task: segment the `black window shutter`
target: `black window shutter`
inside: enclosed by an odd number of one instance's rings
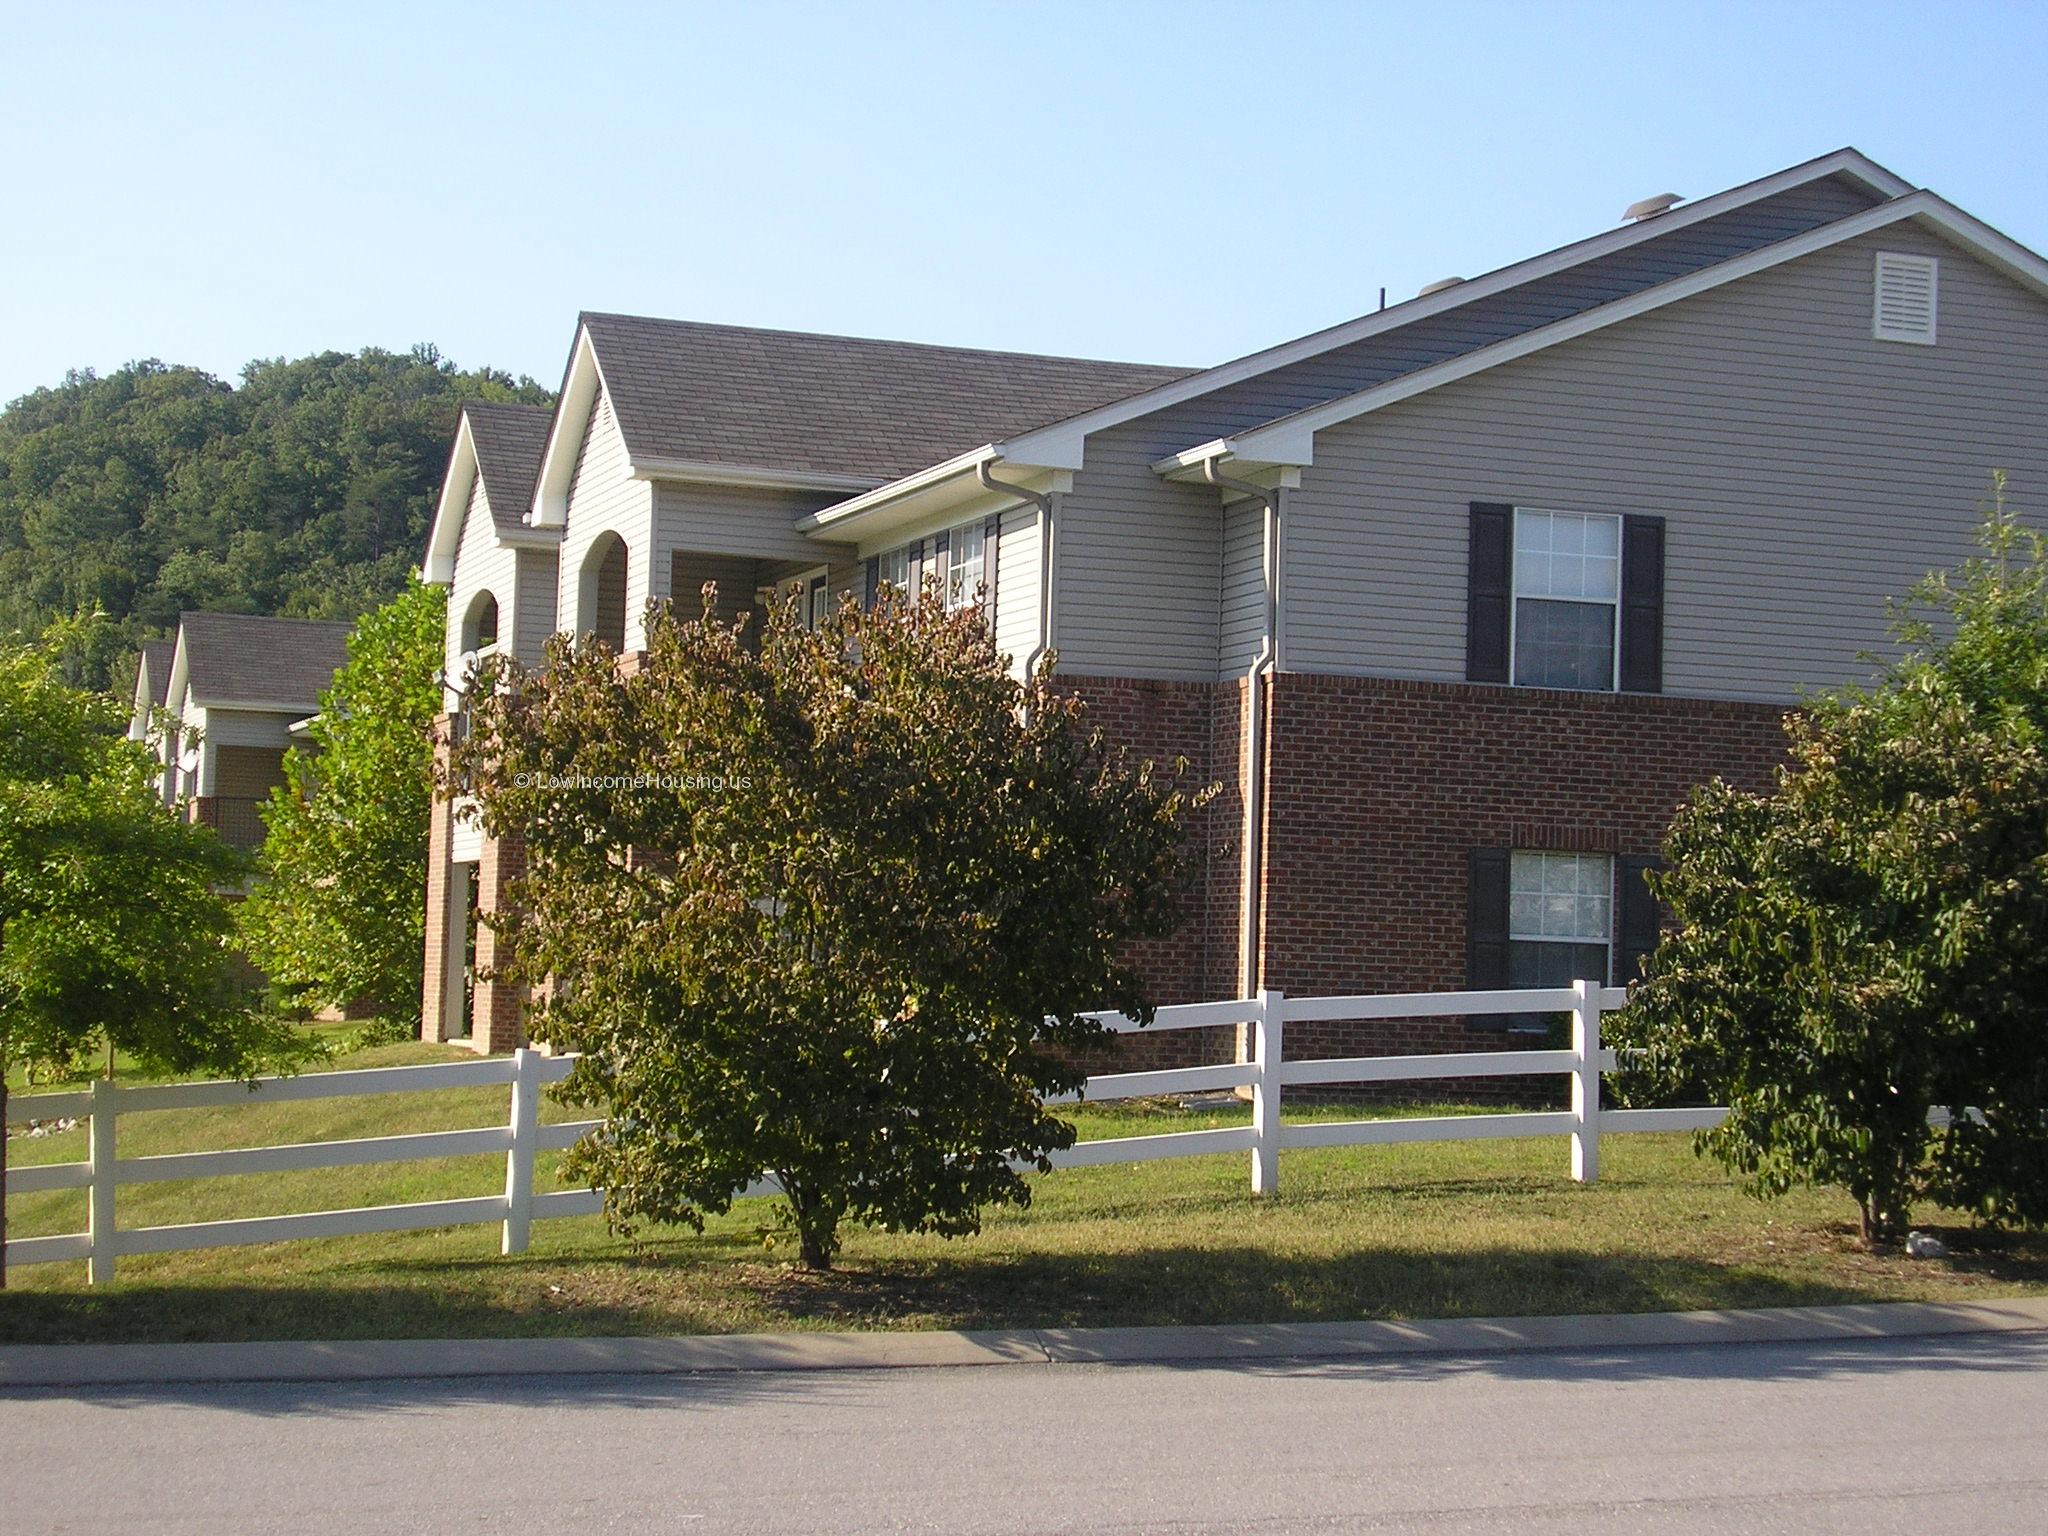
[[[1001,518],[999,514],[988,518],[984,528],[984,569],[983,584],[985,588],[984,600],[988,613],[992,618],[996,610],[999,547],[1001,534]]]
[[[1620,686],[1623,691],[1654,693],[1662,692],[1662,653],[1664,581],[1665,520],[1661,517],[1630,515],[1623,519],[1621,628],[1620,641]]]
[[[1660,906],[1645,877],[1646,873],[1662,868],[1662,860],[1653,856],[1624,856],[1619,859],[1619,888],[1616,981],[1625,985],[1639,978],[1641,965],[1658,944],[1662,917]]]
[[[873,610],[877,599],[879,586],[879,557],[869,557],[864,564],[864,609]]]
[[[1512,554],[1512,505],[1471,502],[1470,507],[1468,559],[1467,680],[1504,683],[1509,681],[1509,638]]]
[[[1509,852],[1506,848],[1471,849],[1468,854],[1467,949],[1467,989],[1472,990],[1500,990],[1508,984]],[[1474,1023],[1498,1025],[1493,1019],[1479,1018]]]

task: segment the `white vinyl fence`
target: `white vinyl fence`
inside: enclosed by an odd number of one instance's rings
[[[573,1060],[523,1049],[508,1057],[432,1065],[318,1073],[255,1080],[127,1087],[97,1079],[88,1091],[10,1096],[6,1121],[89,1118],[87,1161],[10,1169],[7,1195],[82,1188],[89,1193],[86,1232],[8,1240],[8,1265],[84,1259],[94,1285],[113,1280],[117,1258],[134,1255],[482,1223],[502,1224],[502,1253],[525,1252],[533,1220],[596,1213],[602,1196],[591,1190],[534,1193],[536,1154],[568,1147],[601,1122],[539,1124],[540,1090],[568,1076]],[[1601,1134],[1698,1129],[1717,1123],[1721,1109],[1601,1110],[1600,1072],[1614,1068],[1613,1052],[1600,1046],[1600,1018],[1626,1001],[1624,990],[1581,981],[1567,988],[1290,999],[1273,990],[1251,999],[1162,1007],[1147,1031],[1249,1024],[1256,1045],[1248,1062],[1091,1076],[1082,1096],[1090,1102],[1230,1089],[1251,1090],[1251,1125],[1090,1141],[1053,1155],[1056,1167],[1081,1167],[1249,1151],[1252,1191],[1276,1193],[1283,1149],[1555,1135],[1570,1137],[1570,1176],[1584,1183],[1596,1179]],[[118,1156],[119,1119],[137,1113],[496,1085],[511,1087],[508,1123],[472,1129],[131,1158]],[[507,1158],[502,1195],[127,1229],[116,1226],[116,1194],[122,1185],[389,1163],[500,1152]],[[1569,1073],[1573,1087],[1568,1111],[1281,1124],[1281,1102],[1287,1086]],[[1569,1011],[1573,1024],[1571,1048],[1288,1061],[1284,1041],[1288,1022],[1402,1019]],[[1102,1014],[1104,1027],[1120,1034],[1140,1027],[1123,1015]]]

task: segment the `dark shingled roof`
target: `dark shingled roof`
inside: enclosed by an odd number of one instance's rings
[[[142,647],[142,663],[147,672],[150,685],[152,705],[162,706],[166,701],[169,679],[175,651],[175,640],[146,641]]]
[[[1159,386],[1193,370],[587,313],[583,314],[630,453],[640,456],[892,480],[981,445]]]
[[[469,422],[479,468],[495,523],[501,529],[517,529],[530,504],[553,415],[552,407],[466,402],[462,405]]]
[[[186,649],[189,689],[197,704],[248,703],[312,711],[346,656],[346,642],[353,624],[222,613],[188,612],[181,615],[180,628]]]

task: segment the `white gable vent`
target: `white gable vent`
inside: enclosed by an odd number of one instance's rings
[[[1936,340],[1938,258],[1891,252],[1878,252],[1875,259],[1873,334],[1877,340],[1932,345]]]

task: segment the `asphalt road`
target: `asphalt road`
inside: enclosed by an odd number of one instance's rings
[[[2048,1532],[2048,1331],[1944,1338],[1259,1366],[1044,1366],[777,1374],[46,1390],[0,1394],[0,1533],[187,1533],[748,1532],[1115,1532],[1741,1533]]]

